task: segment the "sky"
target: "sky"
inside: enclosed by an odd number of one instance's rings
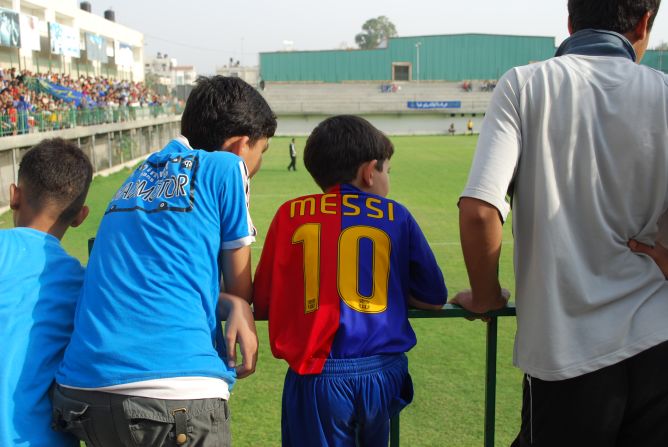
[[[242,65],[257,65],[258,53],[284,50],[284,41],[292,41],[294,50],[336,49],[347,46],[354,47],[354,38],[368,18],[386,15],[396,26],[399,36],[469,33],[511,34],[554,37],[557,45],[568,36],[566,0],[384,0],[238,0],[234,2],[227,0],[104,0],[104,3],[91,0],[93,13],[101,15],[110,6],[115,12],[117,22],[142,32],[145,40],[144,59],[148,60],[160,52],[176,58],[179,65],[194,65],[199,74],[213,74],[216,68],[227,63],[230,58],[241,61]],[[659,10],[650,39],[650,48],[668,40],[668,10]]]

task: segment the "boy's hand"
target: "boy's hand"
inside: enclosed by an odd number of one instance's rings
[[[407,300],[407,304],[412,308],[423,310],[441,310],[444,306],[441,304],[433,304],[422,301],[418,299],[411,295],[409,295]]]
[[[657,265],[666,278],[668,280],[668,248],[665,247],[658,242],[656,242],[654,247],[649,246],[634,240],[630,240],[628,243],[629,248],[635,253],[640,253],[648,255]]]
[[[453,298],[448,301],[449,304],[456,304],[469,311],[476,314],[482,314],[491,311],[500,309],[506,306],[511,294],[509,290],[502,288],[500,295],[496,301],[496,305],[487,309],[482,312],[471,310],[476,309],[473,296],[472,291],[468,289],[458,292]],[[480,319],[486,322],[490,320],[488,317],[479,316],[481,317],[473,317],[467,318],[470,320]]]
[[[255,371],[258,353],[258,341],[254,319],[250,306],[245,300],[236,296],[224,293],[220,293],[220,297],[221,303],[226,307],[227,313],[225,324],[225,340],[227,351],[227,359],[229,367],[235,367],[238,379],[242,379],[254,373]],[[241,365],[237,365],[236,344],[239,344],[242,361]]]

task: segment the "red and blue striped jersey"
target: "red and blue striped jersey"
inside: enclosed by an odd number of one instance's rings
[[[421,230],[407,209],[397,202],[362,191],[350,185],[340,185],[323,194],[305,196],[284,203],[277,212],[269,229],[255,277],[254,306],[256,318],[268,318],[271,348],[275,357],[285,359],[293,370],[300,374],[318,374],[328,358],[356,358],[405,352],[415,346],[416,338],[407,318],[407,299],[409,294],[421,301],[433,304],[445,304],[447,291],[441,271]]]

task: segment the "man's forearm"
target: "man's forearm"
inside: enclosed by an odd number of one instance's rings
[[[497,209],[488,203],[475,199],[465,197],[460,200],[460,233],[461,243],[473,297],[469,310],[476,313],[483,313],[505,306],[506,301],[502,296],[501,288],[498,278],[498,267],[501,249],[502,233],[502,223]]]

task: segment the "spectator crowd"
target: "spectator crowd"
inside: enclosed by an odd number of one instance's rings
[[[493,91],[496,86],[497,82],[496,80],[484,80],[479,82],[479,87],[480,91],[490,92]],[[466,92],[470,92],[474,90],[474,85],[473,81],[465,80],[460,86],[462,90]]]
[[[151,110],[154,114],[164,111],[164,106],[178,105],[173,98],[158,94],[143,83],[84,75],[73,77],[68,74],[48,73],[33,73],[32,71],[12,69],[0,70],[0,136],[11,135],[30,132],[34,127],[38,130],[50,130],[90,124],[96,124],[134,119],[138,109]],[[40,88],[32,88],[41,80],[81,94],[79,101],[68,101]]]

